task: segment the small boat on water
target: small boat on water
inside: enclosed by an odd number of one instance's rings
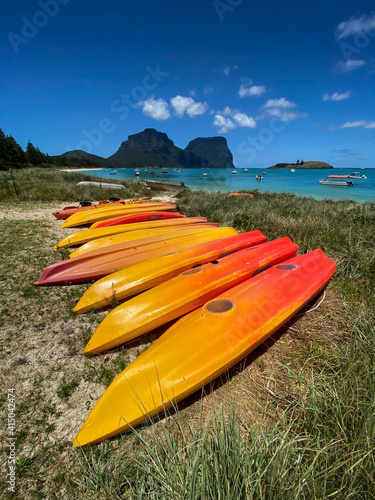
[[[233,174],[238,174],[237,170],[233,170],[232,173]]]
[[[350,179],[348,175],[330,175],[325,179],[318,180],[321,185],[322,185],[339,186],[337,187],[353,186],[353,182]]]
[[[293,167],[291,170],[292,173],[295,173],[295,169]]]
[[[367,179],[367,177],[363,174],[362,174],[359,172],[352,172],[348,177],[352,179]]]
[[[145,182],[147,186],[153,189],[164,191],[173,191],[185,189],[189,189],[184,183],[182,180],[180,183],[166,182],[152,181],[146,180]]]
[[[209,172],[203,172],[203,176],[208,176],[209,174]]]
[[[256,177],[256,179],[260,181],[263,180],[263,176],[261,174],[257,174]]]
[[[117,174],[117,170],[114,170],[110,172],[110,175],[116,175]]]
[[[162,170],[162,173],[168,173],[168,171],[166,170]]]
[[[262,175],[267,175],[267,173],[268,172],[264,171],[263,170]]]
[[[244,172],[248,172],[248,169],[246,168],[245,167]]]

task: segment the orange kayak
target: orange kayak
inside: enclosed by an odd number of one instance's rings
[[[234,365],[263,342],[289,320],[323,289],[335,270],[335,263],[319,249],[308,254],[295,257],[273,267],[223,293],[200,308],[169,330],[148,349],[135,359],[110,385],[93,409],[75,438],[74,443],[76,447],[96,443],[131,429],[188,396],[209,383]]]
[[[193,246],[199,243],[203,243],[224,238],[237,233],[233,228],[218,228],[208,230],[199,234],[182,235],[172,240],[162,241],[145,245],[139,248],[137,245],[113,252],[97,255],[93,255],[85,254],[81,256],[59,262],[46,267],[35,285],[56,285],[78,283],[89,281],[96,280],[115,272],[164,254],[179,251]]]
[[[55,249],[66,247],[81,245],[89,241],[108,236],[142,229],[161,228],[161,227],[180,226],[199,223],[208,221],[205,217],[185,217],[187,218],[142,222],[99,228],[81,230],[66,237],[57,244],[54,248]]]
[[[183,272],[178,276],[148,290],[128,300],[110,312],[104,319],[92,336],[83,353],[95,354],[127,342],[185,314],[219,295],[226,290],[248,279],[260,271],[294,256],[298,249],[298,245],[293,243],[289,238],[285,237],[253,247],[238,251],[220,259],[215,263],[211,263]]]
[[[112,226],[131,223],[152,221],[153,220],[162,220],[180,218],[185,218],[186,216],[181,214],[178,212],[149,212],[127,215],[120,217],[112,218],[101,221],[96,222],[90,226],[90,229]]]
[[[88,289],[74,308],[74,312],[86,312],[93,309],[107,306],[115,300],[120,301],[126,298],[149,289],[194,267],[217,259],[226,254],[265,242],[266,238],[260,231],[252,231],[246,233],[238,234],[215,241],[201,244],[188,249],[163,255],[135,265],[109,275],[99,280]]]

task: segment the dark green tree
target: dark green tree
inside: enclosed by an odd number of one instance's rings
[[[25,162],[25,153],[19,145],[12,136],[5,136],[4,132],[0,128],[0,166],[2,169],[15,168],[22,168]]]
[[[37,166],[45,162],[45,155],[38,149],[40,148],[35,148],[29,139],[26,149],[26,157],[28,162],[35,166]]]

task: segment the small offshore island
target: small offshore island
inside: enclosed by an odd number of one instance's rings
[[[292,169],[290,168],[299,169],[330,169],[335,168],[327,163],[319,161],[309,161],[305,162],[302,160],[301,162],[297,161],[296,163],[278,163],[272,166],[268,167],[270,169]]]

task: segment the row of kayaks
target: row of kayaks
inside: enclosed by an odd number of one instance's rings
[[[72,213],[62,227],[81,228],[57,244],[55,248],[76,247],[68,259],[48,266],[35,285],[53,285],[93,281],[73,310],[80,313],[114,305],[92,336],[84,350],[85,354],[97,354],[127,343],[163,325],[172,324],[152,345],[130,364],[111,384],[96,404],[74,440],[75,447],[93,444],[131,429],[180,401],[217,377],[243,358],[291,318],[322,290],[334,272],[336,264],[319,249],[297,257],[298,246],[286,236],[269,242],[260,230],[238,233],[235,229],[208,222],[205,217],[188,217],[172,211],[177,207],[170,204],[136,200],[140,203],[123,203]],[[147,218],[167,213],[172,217]]]

